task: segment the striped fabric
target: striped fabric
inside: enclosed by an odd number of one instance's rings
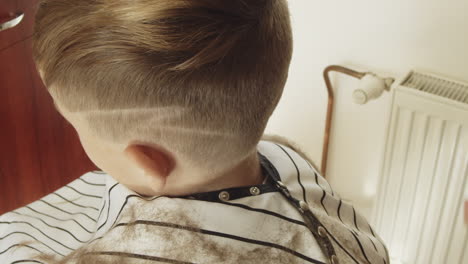
[[[261,185],[229,189],[183,197],[144,197],[130,190],[105,173],[96,171],[87,173],[69,184],[37,201],[26,206],[0,216],[0,263],[99,263],[330,263],[330,259],[323,253],[311,232],[306,226],[300,212],[286,200],[269,179]],[[341,200],[331,187],[308,162],[291,149],[275,143],[263,141],[258,144],[258,151],[277,172],[293,197],[307,202],[312,212],[325,228],[326,234],[330,239],[340,263],[389,263],[385,246],[364,218],[349,204]],[[267,177],[270,172],[263,170]]]

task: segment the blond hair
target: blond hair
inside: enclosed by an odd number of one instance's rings
[[[124,143],[134,140],[156,144],[174,154],[177,159],[214,171],[232,166],[254,151],[269,118],[280,99],[287,77],[292,51],[292,37],[289,14],[286,0],[67,0],[43,0],[37,13],[33,52],[37,67],[41,70],[44,82],[54,99],[68,111],[78,114],[85,120],[95,135],[107,141]]]

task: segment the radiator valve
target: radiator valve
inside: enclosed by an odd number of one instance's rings
[[[360,104],[364,104],[371,100],[379,97],[385,90],[389,91],[391,86],[396,79],[390,78],[382,78],[372,73],[367,73],[364,77],[360,79],[359,89],[358,87],[353,93],[353,99],[355,103]]]

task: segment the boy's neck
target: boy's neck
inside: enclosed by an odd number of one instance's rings
[[[174,190],[173,194],[178,195],[187,195],[197,193],[207,192],[230,188],[254,185],[262,184],[265,178],[262,171],[258,155],[254,153],[232,169],[214,177],[200,177],[208,180],[201,180],[197,182],[192,182],[188,185],[178,184],[177,190]],[[190,175],[186,175],[185,177],[190,177]]]
[[[242,162],[232,169],[224,173],[218,177],[209,185],[210,189],[215,190],[237,187],[253,185],[261,184],[264,180],[264,176],[262,172],[259,159],[257,153],[255,153]]]

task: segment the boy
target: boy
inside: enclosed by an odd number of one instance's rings
[[[44,0],[37,14],[34,53],[37,66],[58,110],[76,129],[86,153],[103,172],[90,172],[53,193],[27,206],[3,215],[0,219],[0,263],[317,263],[389,263],[385,247],[364,219],[348,204],[342,201],[307,160],[287,145],[260,140],[269,117],[280,99],[287,76],[292,50],[292,39],[288,9],[284,0]]]

